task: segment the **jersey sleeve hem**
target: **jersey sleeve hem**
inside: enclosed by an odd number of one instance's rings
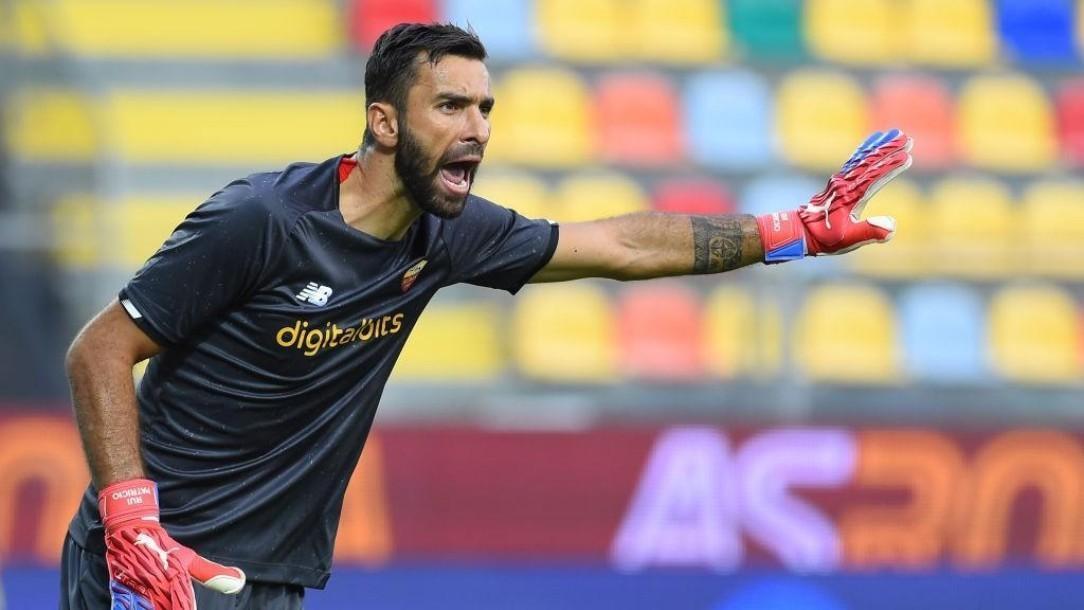
[[[511,288],[507,291],[514,295],[547,265],[552,258],[557,248],[559,237],[559,226],[556,222],[551,222],[549,240],[545,250],[536,265],[526,277],[526,279],[518,285]]]
[[[126,287],[119,292],[118,298],[122,307],[132,321],[156,343],[162,346],[171,346],[178,343],[168,336],[161,325],[146,316],[149,310],[136,294]]]

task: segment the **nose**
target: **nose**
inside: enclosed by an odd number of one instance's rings
[[[480,144],[484,146],[490,138],[491,128],[490,122],[487,116],[476,106],[472,106],[467,113],[467,123],[461,139],[465,142],[472,142]]]

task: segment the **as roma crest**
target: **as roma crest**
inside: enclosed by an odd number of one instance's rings
[[[410,289],[415,282],[420,273],[427,263],[427,260],[423,259],[412,266],[405,272],[401,282],[401,288],[404,293]]]

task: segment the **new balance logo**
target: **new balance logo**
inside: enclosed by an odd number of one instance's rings
[[[313,305],[319,306],[323,306],[327,304],[329,297],[333,294],[333,289],[328,286],[320,285],[315,282],[311,282],[295,297],[302,302],[307,302]]]

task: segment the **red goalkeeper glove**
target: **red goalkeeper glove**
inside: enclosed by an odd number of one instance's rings
[[[192,584],[193,579],[206,587],[227,594],[236,594],[245,584],[245,575],[240,569],[221,565],[203,558],[190,549],[174,541],[160,525],[157,486],[152,480],[134,479],[112,484],[99,493],[99,509],[105,529],[106,556],[113,610],[195,610],[196,606]]]
[[[770,264],[814,256],[845,253],[868,243],[889,241],[895,233],[895,219],[881,215],[860,222],[859,218],[870,198],[892,179],[911,165],[911,138],[896,128],[884,133],[876,132],[863,143],[837,173],[830,178],[824,190],[796,210],[759,216],[757,220],[765,254],[765,262]]]

